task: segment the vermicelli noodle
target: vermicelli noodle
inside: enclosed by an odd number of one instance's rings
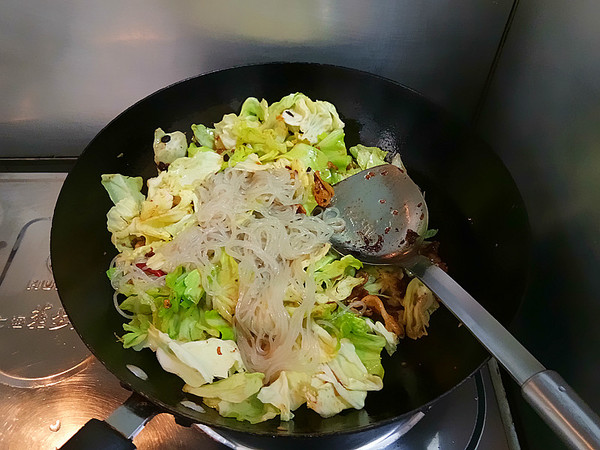
[[[315,303],[315,286],[310,264],[329,249],[328,241],[335,228],[344,224],[334,210],[314,217],[296,213],[297,205],[303,202],[303,187],[287,168],[272,168],[267,170],[249,171],[241,169],[229,169],[217,174],[197,189],[197,224],[184,231],[157,251],[165,258],[164,271],[170,271],[181,265],[192,268],[216,263],[223,250],[239,263],[239,295],[235,311],[235,325],[238,335],[238,345],[245,363],[251,370],[263,372],[268,379],[283,370],[312,370],[319,354],[317,341],[311,326],[310,313]],[[210,291],[210,283],[204,282],[208,298],[214,293]]]
[[[426,334],[430,315],[438,306],[432,293],[404,270],[368,265],[350,254],[343,256],[332,250],[329,241],[333,234],[344,232],[346,224],[334,206],[337,182],[385,163],[389,155],[381,149],[360,144],[347,148],[343,123],[333,105],[295,92],[272,104],[252,97],[245,100],[238,115],[229,113],[212,126],[193,124],[190,132],[155,130],[153,146],[157,175],[147,179],[119,174],[102,174],[101,182],[114,205],[107,213],[107,227],[118,253],[106,273],[114,289],[113,304],[126,321],[121,341],[125,349],[154,352],[161,367],[184,381],[183,392],[199,399],[225,417],[256,423],[279,417],[283,422],[293,419],[295,410],[304,404],[326,419],[348,408],[362,409],[368,391],[381,390],[384,371],[380,352],[394,353],[400,337],[418,338]],[[205,411],[192,402],[196,411]]]

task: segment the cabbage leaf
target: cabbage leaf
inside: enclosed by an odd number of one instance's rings
[[[112,233],[117,233],[127,229],[135,217],[140,214],[142,203],[145,199],[144,195],[140,192],[143,184],[142,177],[131,177],[118,174],[103,174],[100,181],[114,204],[107,214],[107,228]]]
[[[345,173],[347,168],[352,161],[352,157],[347,154],[347,150],[344,141],[344,137],[345,135],[343,129],[337,129],[329,134],[320,141],[317,146],[325,155],[330,162],[335,166],[336,170],[342,173]]]
[[[218,413],[225,417],[234,418],[239,421],[247,421],[253,424],[265,421],[274,418],[279,414],[279,410],[272,405],[261,402],[258,398],[258,394],[254,394],[242,402],[236,403],[226,401],[214,398],[205,398],[204,403],[208,406],[217,409]]]
[[[292,412],[306,402],[305,392],[310,384],[310,375],[304,372],[286,371],[281,371],[277,379],[268,386],[263,387],[258,394],[258,399],[264,403],[270,404],[278,409],[282,420],[286,421],[291,419],[295,416]]]
[[[185,134],[180,131],[176,131],[172,133],[166,133],[160,128],[155,130],[153,147],[154,151],[154,159],[157,164],[163,163],[165,164],[169,164],[180,158],[185,156],[188,146]]]
[[[402,317],[402,321],[405,325],[406,335],[413,339],[417,339],[427,334],[427,329],[431,314],[440,306],[432,291],[419,280],[415,278],[408,283],[403,303],[404,309]]]
[[[345,276],[355,276],[356,270],[362,268],[363,264],[362,262],[351,255],[347,255],[339,259],[331,259],[336,257],[334,255],[332,258],[331,253],[325,257],[329,261],[324,264],[317,264],[318,267],[315,271],[314,276],[317,286],[322,286],[326,289],[331,287],[335,281]]]
[[[384,158],[389,153],[376,147],[369,147],[359,144],[355,146],[350,148],[349,150],[352,155],[356,160],[361,170],[365,170],[377,166],[387,164]]]
[[[244,372],[240,372],[218,381],[197,387],[194,387],[186,385],[182,390],[200,397],[220,399],[227,402],[236,403],[242,402],[260,390],[263,386],[264,373],[255,372],[253,373]]]
[[[384,386],[379,376],[370,374],[365,366],[359,358],[358,353],[350,340],[343,338],[340,342],[340,348],[335,358],[327,364],[321,364],[316,374],[312,376],[309,389],[306,390],[307,406],[317,412],[324,417],[330,417],[345,409],[350,408],[360,409],[364,407],[367,391],[379,390]]]
[[[131,177],[118,174],[103,174],[101,177],[101,183],[108,193],[115,206],[121,201],[125,199],[131,199],[135,203],[141,206],[141,202],[145,200],[144,195],[140,192],[143,185],[143,179],[140,177]]]
[[[142,346],[148,347],[156,352],[157,358],[163,369],[180,377],[191,387],[197,387],[211,382],[216,378],[226,378],[239,371],[245,371],[245,367],[235,342],[212,338],[206,340],[190,342],[183,342],[171,339],[167,334],[161,332],[153,326],[149,326],[146,339]]]
[[[346,338],[354,345],[356,353],[369,374],[377,375],[383,379],[384,369],[381,363],[381,351],[386,346],[387,342],[385,338],[379,335],[373,334],[366,323],[365,318],[357,316],[350,312],[343,312],[338,314],[332,322],[335,327],[338,331],[338,337],[342,339]]]
[[[200,144],[200,147],[205,147],[209,149],[214,149],[214,129],[211,129],[201,124],[193,124],[191,128],[197,143]]]

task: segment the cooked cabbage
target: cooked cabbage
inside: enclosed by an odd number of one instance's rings
[[[147,181],[147,195],[142,194],[143,179],[113,174],[102,176],[102,182],[114,204],[107,216],[107,225],[118,252],[107,273],[115,290],[114,300],[119,311],[131,320],[124,324],[123,346],[140,351],[147,348],[155,352],[161,367],[185,380],[184,392],[200,398],[222,415],[255,423],[279,416],[283,420],[293,419],[293,411],[303,404],[326,418],[348,408],[363,408],[367,392],[382,389],[384,373],[380,352],[394,353],[404,332],[413,339],[425,334],[437,302],[429,289],[400,270],[366,265],[352,256],[341,257],[330,249],[329,238],[345,226],[338,213],[330,207],[312,215],[322,198],[317,188],[330,192],[330,186],[361,170],[385,163],[386,151],[358,144],[347,150],[342,120],[333,105],[295,92],[272,104],[250,97],[243,104],[239,114],[227,114],[211,128],[201,124],[193,124],[190,142],[184,133],[155,130],[154,151],[159,173]],[[402,166],[398,155],[392,162]]]

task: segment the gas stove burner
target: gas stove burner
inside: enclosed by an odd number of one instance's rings
[[[49,239],[51,222],[49,218],[36,218],[25,224],[20,231],[0,276],[0,340],[5,344],[0,347],[0,382],[17,387],[38,387],[56,383],[84,368],[89,357],[89,353],[73,329],[59,300],[49,264]]]
[[[398,448],[398,441],[425,417],[425,413],[419,412],[406,419],[389,425],[352,435],[330,436],[321,437],[318,442],[313,438],[305,439],[295,438],[279,446],[287,447],[291,450],[309,447],[316,450],[324,448],[351,448],[355,450],[390,450]],[[233,450],[257,450],[263,448],[274,448],[278,446],[271,437],[255,437],[213,429],[205,425],[197,424],[194,425],[217,443]]]

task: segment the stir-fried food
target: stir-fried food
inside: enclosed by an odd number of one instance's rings
[[[294,410],[304,404],[326,418],[348,408],[362,409],[368,391],[382,389],[384,373],[380,355],[384,348],[392,355],[401,337],[418,338],[427,334],[430,316],[439,304],[427,287],[400,269],[368,266],[352,256],[341,257],[330,248],[329,238],[345,226],[337,211],[329,206],[338,182],[360,171],[385,163],[387,153],[376,147],[357,146],[346,148],[343,122],[332,104],[296,93],[271,104],[248,97],[238,114],[228,114],[212,127],[192,124],[190,140],[182,131],[166,132],[158,128],[153,139],[157,176],[146,180],[147,194],[142,194],[143,179],[115,174],[103,175],[102,182],[114,204],[107,215],[107,225],[118,253],[108,270],[117,310],[128,319],[121,340],[126,348],[154,350],[161,367],[185,380],[184,391],[225,416],[256,423],[279,416],[283,420],[292,419]],[[438,247],[429,247],[433,259]],[[391,163],[402,164],[397,154]]]

